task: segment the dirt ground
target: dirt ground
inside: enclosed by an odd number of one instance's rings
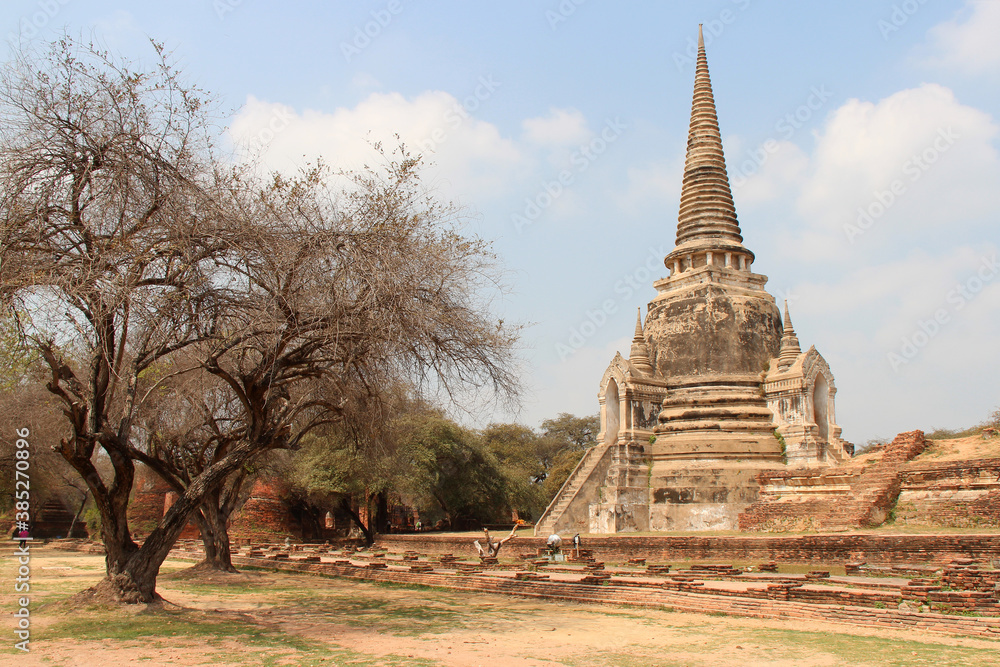
[[[976,639],[815,623],[796,623],[541,601],[413,587],[388,586],[300,574],[251,571],[235,575],[187,574],[188,562],[167,561],[157,586],[168,605],[141,609],[72,608],[66,600],[100,578],[104,558],[38,547],[32,553],[32,637],[30,654],[0,647],[0,664],[37,665],[375,665],[454,665],[459,666],[626,665],[971,665],[1000,663],[1000,642]],[[5,550],[2,575],[5,582],[14,580],[13,558]],[[3,608],[12,609],[15,603],[10,587],[4,586]]]
[[[1000,457],[1000,437],[985,439],[980,435],[975,435],[962,438],[932,440],[924,452],[916,458],[916,460],[929,462],[942,461],[957,461]]]

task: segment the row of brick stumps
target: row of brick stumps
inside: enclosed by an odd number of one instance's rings
[[[545,599],[669,608],[681,611],[786,619],[815,620],[915,629],[1000,639],[1000,572],[971,559],[956,559],[943,568],[920,567],[916,571],[930,575],[911,579],[901,586],[896,579],[873,577],[868,580],[832,577],[828,570],[817,570],[805,575],[766,573],[751,575],[729,564],[695,564],[689,569],[670,573],[669,565],[660,564],[606,567],[597,561],[584,566],[562,563],[530,564],[523,562],[489,564],[486,572],[481,562],[457,559],[453,554],[428,555],[415,550],[392,554],[380,549],[359,551],[352,546],[270,544],[242,547],[233,557],[237,566],[301,572],[369,581],[383,581]],[[184,541],[171,553],[171,557],[198,561],[202,556],[199,541]],[[883,569],[853,562],[854,576],[869,570],[884,575]],[[85,543],[67,539],[56,548],[86,547]],[[770,570],[774,562],[761,563]],[[736,586],[719,582],[743,582]],[[906,568],[893,568],[893,575]]]
[[[738,562],[761,563],[767,562],[823,565],[856,561],[876,565],[911,564],[944,565],[957,558],[1000,559],[1000,533],[932,534],[908,535],[869,533],[845,533],[798,535],[763,534],[719,536],[693,534],[681,536],[639,536],[624,534],[585,537],[587,547],[607,562],[627,562],[632,558],[645,558],[647,563],[696,562]],[[397,552],[416,550],[425,554],[443,554],[472,553],[471,543],[475,536],[422,533],[411,535],[384,535],[377,538],[378,545]],[[515,557],[521,551],[533,555],[545,547],[545,539],[538,537],[519,537],[506,546]]]
[[[520,571],[504,576],[494,573],[441,571],[437,569],[416,571],[410,568],[334,563],[307,563],[295,560],[276,561],[256,558],[235,557],[239,565],[340,577],[358,580],[420,585],[478,593],[502,594],[537,599],[664,608],[684,612],[721,614],[772,619],[832,622],[855,626],[873,626],[1000,639],[1000,617],[956,615],[960,612],[994,610],[999,606],[941,604],[953,613],[922,612],[897,606],[904,598],[898,593],[806,589],[799,582],[771,583],[764,587],[738,591],[713,588],[707,591],[705,583],[681,578],[646,585],[606,574],[587,574],[574,581],[554,580],[548,574]],[[947,599],[978,600],[976,596],[953,593]]]

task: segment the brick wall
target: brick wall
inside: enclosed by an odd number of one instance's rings
[[[1000,458],[953,462],[910,464],[905,469],[902,482],[902,490],[896,508],[896,522],[901,525],[928,526],[987,527],[1000,528]]]
[[[257,479],[254,483],[247,501],[232,517],[229,530],[231,539],[250,540],[254,542],[280,542],[287,537],[297,541],[302,533],[301,527],[292,515],[287,504],[283,498],[285,491],[280,481],[274,478],[269,479]]]
[[[611,562],[625,562],[630,558],[646,558],[648,562],[714,561],[719,562],[764,562],[772,560],[784,563],[819,564],[838,564],[850,561],[864,561],[870,564],[902,564],[909,563],[946,564],[957,558],[1000,559],[1000,533],[983,534],[939,535],[828,534],[793,536],[780,535],[758,536],[633,536],[619,535],[584,538],[582,547],[593,550],[595,559]],[[418,534],[380,536],[377,544],[395,551],[412,550],[427,554],[452,553],[459,556],[476,555],[472,541],[480,536],[473,534],[464,536]],[[534,551],[544,546],[545,537],[516,537],[504,546],[500,556],[507,557]]]
[[[890,515],[901,489],[904,464],[924,451],[927,443],[921,430],[898,434],[893,442],[885,446],[876,458],[861,468],[855,461],[833,468],[808,470],[766,471],[757,476],[761,486],[760,499],[745,510],[739,517],[740,530],[757,531],[856,528],[880,525]],[[840,489],[847,483],[849,490]],[[825,486],[832,490],[823,492]]]
[[[147,536],[157,525],[176,497],[170,486],[157,475],[144,466],[138,465],[136,470],[133,495],[127,512],[130,529],[141,537]],[[200,537],[200,532],[193,521],[189,521],[178,539],[195,539]]]

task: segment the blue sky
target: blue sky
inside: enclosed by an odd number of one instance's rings
[[[560,412],[596,413],[598,380],[617,349],[627,353],[636,314],[655,294],[650,283],[666,273],[661,259],[673,246],[694,68],[697,23],[705,23],[707,51],[740,224],[772,294],[789,300],[802,346],[817,345],[838,378],[837,417],[847,439],[857,442],[910,429],[972,424],[1000,405],[1000,318],[998,113],[1000,95],[1000,2],[924,0],[815,3],[739,0],[696,2],[615,2],[592,0],[488,3],[399,1],[318,3],[247,0],[179,0],[168,4],[73,0],[7,0],[1,17],[5,56],[12,42],[51,39],[64,31],[93,38],[132,59],[150,60],[149,36],[169,46],[191,80],[215,93],[231,114],[229,134],[237,145],[258,145],[268,166],[286,171],[315,156],[347,167],[367,158],[364,137],[387,138],[396,133],[435,163],[427,176],[442,195],[469,207],[469,231],[491,239],[509,271],[510,292],[496,306],[506,320],[530,323],[524,338],[526,394],[520,415],[479,414],[479,421],[518,419],[532,426]]]

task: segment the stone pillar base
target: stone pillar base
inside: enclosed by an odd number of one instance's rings
[[[651,477],[649,516],[649,531],[739,530],[738,515],[759,498],[758,473],[769,467],[759,462],[732,463],[724,461],[679,465],[674,462],[654,462]]]

